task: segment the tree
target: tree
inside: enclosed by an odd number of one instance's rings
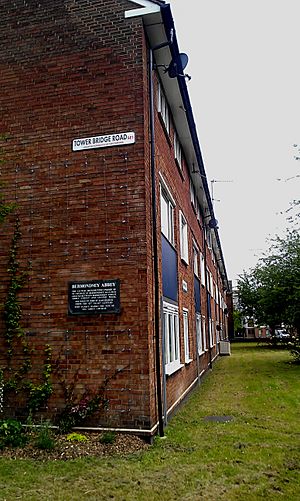
[[[284,323],[300,332],[300,234],[295,230],[288,231],[285,238],[276,237],[267,255],[260,259],[255,268],[243,274],[238,281],[238,292],[240,308],[245,315],[254,316],[257,322],[268,324],[273,330],[276,325]]]
[[[242,335],[244,330],[243,321],[243,316],[241,312],[237,309],[234,308],[233,312],[234,330],[234,334],[235,336]]]

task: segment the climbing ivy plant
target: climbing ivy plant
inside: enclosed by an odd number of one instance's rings
[[[25,284],[27,276],[27,272],[20,270],[20,265],[18,259],[18,244],[21,236],[20,227],[20,221],[18,216],[15,223],[14,232],[11,243],[9,254],[8,268],[7,270],[9,277],[9,283],[8,290],[4,306],[5,333],[5,337],[7,345],[7,356],[10,364],[13,353],[13,341],[15,337],[22,338],[24,337],[24,332],[21,326],[21,321],[22,311],[18,295],[18,293]],[[24,348],[27,346],[22,339]]]
[[[26,283],[28,276],[28,270],[21,267],[18,256],[19,252],[19,245],[21,237],[21,224],[19,215],[16,215],[13,234],[9,250],[7,271],[8,275],[8,287],[3,309],[4,321],[4,337],[6,345],[6,349],[7,367],[0,367],[0,414],[4,409],[4,396],[5,392],[13,392],[16,394],[23,392],[27,395],[27,406],[28,416],[40,409],[47,401],[51,395],[53,390],[50,378],[52,370],[51,359],[51,348],[47,344],[45,348],[45,358],[41,382],[35,383],[29,380],[28,374],[32,366],[31,357],[32,351],[28,343],[25,331],[22,326],[22,309],[19,297],[19,293]],[[4,222],[8,215],[14,212],[17,207],[12,203],[6,203],[0,185],[0,224]],[[18,345],[21,345],[22,357],[22,365],[17,369],[13,369],[15,350]],[[0,135],[0,140],[6,138]]]

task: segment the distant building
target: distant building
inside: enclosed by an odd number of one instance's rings
[[[107,405],[88,419],[84,426],[133,431],[149,435],[161,430],[174,410],[199,381],[218,356],[220,339],[228,339],[227,304],[228,279],[189,96],[170,6],[161,1],[96,0],[88,3],[52,0],[41,3],[3,4],[1,13],[0,130],[8,136],[2,143],[4,163],[0,167],[6,200],[16,201],[17,208],[1,227],[0,277],[1,332],[5,332],[4,309],[9,283],[7,268],[16,215],[20,216],[20,236],[17,253],[20,267],[29,274],[18,294],[22,311],[21,322],[31,354],[31,366],[23,366],[24,351],[17,341],[13,342],[14,354],[7,367],[7,342],[1,333],[1,362],[5,380],[18,373],[38,383],[43,376],[46,345],[51,349],[51,380],[54,391],[42,411],[54,417],[66,406],[102,391]],[[24,416],[23,400],[7,399],[6,414]]]

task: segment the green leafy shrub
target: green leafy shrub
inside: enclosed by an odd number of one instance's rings
[[[108,432],[104,432],[100,437],[99,441],[103,444],[112,444],[115,442],[116,438],[116,433],[112,431],[106,431]]]
[[[69,441],[74,442],[85,442],[89,439],[86,436],[81,434],[77,433],[74,432],[67,435],[66,439]]]
[[[4,448],[5,446],[20,447],[24,446],[28,439],[21,423],[14,419],[8,419],[0,422],[0,448]]]
[[[50,428],[50,423],[48,422],[44,422],[40,427],[40,428],[34,443],[35,447],[36,447],[43,450],[50,450],[54,449],[55,445],[55,439],[53,435],[53,433]]]

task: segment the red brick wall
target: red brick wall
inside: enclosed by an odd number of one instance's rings
[[[0,96],[1,114],[0,131],[8,134],[9,140],[3,144],[5,161],[1,168],[7,199],[16,200],[18,207],[1,228],[1,304],[6,298],[8,249],[16,213],[20,216],[22,235],[18,253],[23,268],[29,269],[28,279],[19,296],[23,312],[22,323],[31,347],[33,367],[30,376],[38,381],[42,372],[45,344],[51,345],[55,395],[48,402],[52,410],[64,405],[63,388],[75,385],[76,399],[87,390],[95,390],[110,378],[106,392],[111,410],[99,416],[94,424],[140,427],[150,427],[148,340],[151,324],[148,320],[148,305],[147,278],[151,261],[147,255],[146,242],[150,238],[146,214],[150,207],[145,205],[144,140],[144,108],[145,52],[141,20],[124,20],[124,10],[129,4],[115,0],[72,3],[58,0],[46,3],[28,2],[5,3],[2,8],[0,29],[2,49],[0,66],[1,92]],[[67,314],[67,281],[119,278],[121,282],[121,314],[73,317]],[[134,130],[137,142],[133,145],[80,152],[71,152],[71,142],[74,138]],[[1,366],[5,365],[5,349],[2,335]],[[4,327],[1,313],[1,332]]]
[[[86,391],[95,391],[108,380],[104,395],[109,399],[109,410],[94,417],[90,424],[122,427],[151,429],[157,422],[156,376],[153,298],[153,264],[147,48],[140,19],[124,20],[124,10],[133,4],[112,0],[97,0],[88,3],[57,0],[42,4],[34,1],[7,3],[2,10],[0,33],[3,48],[0,63],[0,131],[9,135],[3,143],[5,163],[0,165],[6,199],[17,202],[17,208],[1,228],[0,267],[0,297],[1,367],[6,365],[5,354],[3,308],[8,286],[7,262],[15,218],[20,215],[21,237],[18,253],[21,268],[28,271],[28,278],[19,296],[22,308],[22,325],[32,352],[32,367],[29,377],[37,382],[41,380],[45,345],[51,345],[54,393],[49,402],[49,409],[52,414],[65,405],[64,391],[74,389],[74,402]],[[185,306],[189,311],[190,350],[193,361],[167,379],[167,408],[173,406],[202,371],[207,369],[210,359],[209,352],[202,356],[197,367],[192,252],[192,236],[204,253],[202,230],[190,201],[189,177],[187,165],[181,175],[174,159],[173,128],[168,141],[157,113],[155,127],[156,142],[157,195],[159,191],[158,171],[162,173],[176,201],[175,229],[178,264],[181,360],[184,360],[182,310]],[[116,279],[121,282],[121,313],[95,316],[68,316],[68,281]],[[77,152],[71,150],[71,139],[129,131],[135,131],[136,143],[127,146]],[[190,265],[186,266],[180,259],[178,209],[183,211],[189,226]],[[207,265],[217,282],[219,275],[207,247]],[[14,367],[22,367],[21,346],[14,348]],[[202,312],[206,317],[206,290],[201,286]],[[188,283],[188,293],[182,292],[182,279]],[[213,318],[219,314],[212,299]],[[210,354],[213,359],[218,350],[216,345]],[[158,203],[157,214],[159,224],[160,212]]]
[[[193,245],[193,239],[204,256],[203,227],[204,219],[199,223],[195,210],[191,202],[190,189],[190,173],[184,160],[183,167],[180,171],[174,156],[174,126],[171,121],[169,134],[167,133],[157,109],[158,82],[156,78],[155,109],[156,164],[157,172],[157,191],[159,195],[159,172],[161,173],[176,204],[175,209],[175,247],[177,254],[178,276],[178,299],[180,330],[180,341],[181,353],[180,360],[185,366],[167,378],[167,410],[180,400],[186,389],[190,387],[199,375],[208,369],[210,362],[215,359],[218,354],[218,346],[215,341],[213,348],[200,356],[198,366],[197,361],[196,330],[196,315],[194,301]],[[189,263],[188,265],[180,258],[179,213],[181,209],[186,219],[188,226]],[[184,364],[183,308],[187,308],[189,317],[189,345],[192,362],[188,364]],[[212,259],[211,249],[206,245],[206,265],[212,274],[214,281],[222,292],[220,277],[216,261]],[[211,312],[215,327],[222,317],[219,306],[214,299],[211,299]],[[207,319],[207,297],[206,290],[201,284],[201,313]],[[183,292],[182,283],[183,279],[187,283],[189,291]],[[208,325],[206,325],[206,336],[208,336]],[[160,221],[160,213],[158,213],[158,221]],[[207,347],[210,345],[207,337]],[[162,282],[160,286],[162,291]]]

